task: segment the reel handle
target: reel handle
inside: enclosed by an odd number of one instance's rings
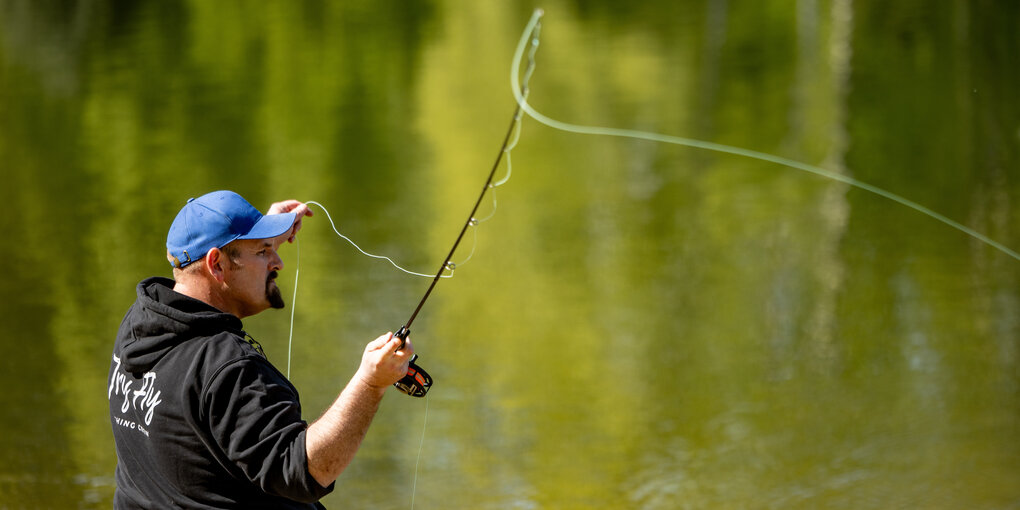
[[[430,375],[414,362],[418,357],[416,354],[411,357],[407,373],[402,379],[393,384],[397,389],[410,396],[417,397],[424,397],[432,385],[433,381]],[[401,339],[401,349],[405,345],[407,336],[409,335],[409,329],[404,325],[394,336]]]

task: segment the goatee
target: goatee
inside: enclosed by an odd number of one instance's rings
[[[277,309],[281,309],[285,307],[285,303],[278,285],[271,285],[279,274],[275,271],[272,271],[267,278],[266,291],[266,297],[270,304],[271,308]]]

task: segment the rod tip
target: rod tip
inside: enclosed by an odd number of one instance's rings
[[[544,15],[544,9],[540,8],[536,8],[534,13],[535,15],[540,17]]]

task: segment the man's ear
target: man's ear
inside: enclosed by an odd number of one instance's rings
[[[213,247],[209,250],[203,260],[204,268],[210,276],[212,276],[217,282],[223,282],[225,278],[226,260],[226,255],[218,248]]]

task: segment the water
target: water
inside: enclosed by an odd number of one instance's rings
[[[525,120],[510,182],[497,189],[497,214],[479,226],[475,256],[440,284],[411,329],[422,363],[435,378],[414,498],[416,508],[1013,508],[1020,504],[1020,263],[918,212],[842,184],[763,162],[648,142],[568,134]],[[456,235],[496,154],[513,107],[508,68],[517,39],[536,5],[530,2],[218,3],[192,2],[78,3],[4,1],[0,3],[0,153],[6,213],[0,221],[12,244],[3,254],[3,419],[0,432],[0,508],[109,508],[115,459],[106,408],[106,378],[113,335],[140,278],[169,272],[163,246],[168,225],[185,199],[215,189],[234,188],[260,207],[287,197],[323,202],[347,236],[415,271],[434,272]],[[743,5],[715,2],[548,2],[529,103],[561,121],[653,131],[748,148],[808,163],[878,186],[944,214],[1014,249],[1020,248],[1020,120],[1018,8],[993,2],[879,3],[806,1]],[[403,323],[429,283],[359,254],[334,234],[320,212],[303,229],[292,370],[309,421],[328,405],[354,370],[364,342]],[[409,508],[425,402],[389,394],[359,455],[325,502],[331,508]],[[285,367],[289,310],[245,320],[273,362]],[[290,245],[280,285],[289,297],[298,252]]]

